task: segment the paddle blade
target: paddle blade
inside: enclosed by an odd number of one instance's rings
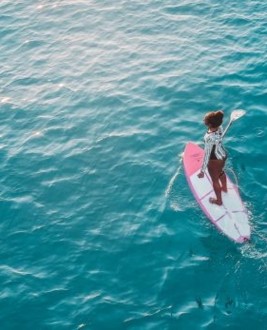
[[[241,109],[237,109],[239,110],[234,110],[231,114],[231,121],[234,121],[240,118],[245,115],[246,111]]]

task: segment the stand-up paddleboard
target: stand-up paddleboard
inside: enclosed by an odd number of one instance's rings
[[[221,206],[209,203],[209,197],[215,197],[211,179],[207,171],[205,173],[204,178],[198,178],[197,174],[200,172],[204,155],[204,150],[197,145],[191,142],[186,145],[184,152],[183,159],[185,174],[189,185],[194,196],[205,214],[217,228],[231,239],[239,243],[247,242],[250,238],[250,231],[251,233],[249,222],[248,213],[242,201],[237,188],[227,176],[227,184],[228,192],[226,193],[222,192],[222,197],[223,205]]]

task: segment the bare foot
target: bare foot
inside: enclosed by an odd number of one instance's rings
[[[218,201],[217,199],[211,197],[209,200],[209,201],[211,204],[215,204],[221,206],[222,205],[222,201]]]
[[[223,188],[225,187],[222,187],[221,190],[226,193],[228,192],[228,191],[227,187]]]

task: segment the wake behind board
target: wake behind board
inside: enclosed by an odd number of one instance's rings
[[[186,145],[184,152],[183,159],[185,173],[188,183],[193,194],[198,203],[205,214],[209,219],[217,228],[231,239],[239,243],[247,242],[250,238],[250,228],[248,214],[239,194],[237,187],[231,181],[227,175],[227,184],[228,192],[226,193],[222,192],[222,197],[223,205],[221,206],[209,203],[209,197],[215,197],[211,179],[207,171],[205,173],[204,178],[198,178],[197,175],[200,171],[204,155],[204,150],[197,145],[191,142]]]

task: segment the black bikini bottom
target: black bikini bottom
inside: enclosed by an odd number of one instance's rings
[[[213,146],[210,156],[210,160],[218,160],[218,159],[215,154],[215,146]],[[223,159],[226,160],[227,158],[227,154],[226,157]]]

